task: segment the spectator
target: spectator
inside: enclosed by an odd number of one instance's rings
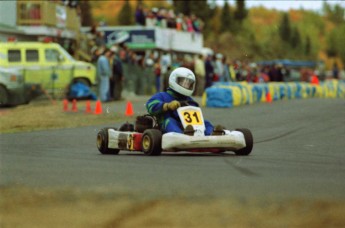
[[[151,11],[153,10],[149,11],[146,17],[146,19],[145,23],[147,27],[154,27],[156,25],[156,21],[157,21],[153,11]]]
[[[145,14],[143,8],[141,4],[139,4],[136,10],[135,15],[135,19],[136,25],[146,26],[145,25]]]
[[[93,24],[87,36],[89,40],[95,44],[95,42],[97,34],[97,25],[94,24],[94,26]]]
[[[105,49],[102,55],[98,58],[97,63],[97,75],[99,90],[99,94],[100,100],[104,102],[109,101],[109,80],[111,76],[112,78],[112,74],[110,66],[110,59],[112,55],[112,51],[109,49]]]
[[[339,79],[339,69],[337,64],[336,61],[333,65],[332,71],[332,75],[334,79]]]
[[[231,81],[230,78],[230,72],[229,65],[227,61],[227,57],[225,55],[222,60],[223,70],[223,74],[221,78],[222,78],[224,82],[228,82]]]
[[[214,81],[218,81],[223,82],[225,81],[223,75],[224,77],[224,71],[223,73],[224,69],[222,61],[223,57],[224,56],[220,53],[217,53],[216,56],[215,66],[214,71],[215,76]]]
[[[155,62],[154,67],[155,83],[156,92],[160,92],[161,90],[160,91],[161,85],[161,68],[159,63],[160,59],[159,59]]]
[[[230,81],[234,82],[235,80],[236,82],[236,73],[235,69],[234,64],[229,61],[229,67]]]
[[[114,46],[113,46],[111,50],[114,52],[114,56],[112,64],[113,84],[113,91],[111,95],[114,100],[120,100],[122,99],[121,95],[122,91],[123,75],[122,62],[119,56],[119,52],[118,47]]]
[[[94,63],[92,64],[97,65],[97,61],[99,57],[103,52],[103,49],[101,48],[97,48],[99,47],[95,46],[91,48],[91,52],[92,56],[91,59],[91,63]]]
[[[165,28],[167,27],[167,23],[166,16],[167,16],[166,11],[165,9],[160,9],[157,14],[157,18],[156,16],[157,20],[156,25],[159,27]]]
[[[198,55],[196,59],[195,60],[194,66],[196,79],[196,93],[195,91],[196,96],[202,96],[203,93],[205,89],[206,80],[205,76],[206,74],[204,61],[202,55]]]
[[[163,84],[164,84],[163,88],[165,91],[166,86],[167,86],[166,82],[169,76],[169,68],[171,71],[172,60],[170,54],[168,52],[164,52],[160,59],[160,65],[161,73],[161,77],[163,77]]]
[[[176,20],[175,15],[173,11],[174,10],[169,10],[167,16],[167,27],[170,28],[175,29],[176,27]]]
[[[183,16],[184,15],[180,13],[176,19],[176,29],[179,31],[185,30],[184,29]]]
[[[99,47],[105,47],[106,45],[103,33],[99,31],[96,33],[95,44]]]
[[[278,64],[277,67],[277,80],[278,82],[282,82],[284,81],[283,68],[282,70],[283,66],[282,64]]]
[[[191,18],[192,22],[193,30],[198,33],[200,33],[202,30],[203,25],[202,21],[193,14],[192,14]]]
[[[206,81],[205,89],[211,86],[212,86],[212,82],[214,73],[214,68],[212,62],[212,56],[210,55],[208,55],[205,62]]]

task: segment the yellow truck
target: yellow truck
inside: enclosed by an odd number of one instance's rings
[[[76,82],[81,82],[89,86],[96,84],[96,68],[90,63],[75,60],[70,54],[57,43],[47,42],[17,42],[12,42],[0,43],[0,68],[15,68],[21,70],[24,77],[25,83],[29,83],[40,84],[42,89],[53,94],[58,97],[64,96],[70,84]]]

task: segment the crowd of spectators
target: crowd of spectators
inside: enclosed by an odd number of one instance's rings
[[[204,25],[203,21],[199,18],[194,15],[196,14],[186,15],[182,13],[178,13],[176,14],[173,10],[169,9],[161,8],[155,8],[149,9],[139,4],[135,12],[135,21],[136,25],[144,26],[149,27],[155,27],[168,28],[175,29],[179,31],[183,31],[201,33]]]
[[[220,53],[203,55],[179,55],[175,53],[167,52],[150,51],[144,52],[135,52],[129,49],[123,43],[119,45],[114,45],[109,49],[96,49],[94,60],[95,66],[99,65],[98,59],[102,54],[106,55],[109,51],[111,52],[108,59],[110,65],[111,73],[109,79],[108,97],[104,101],[122,99],[122,91],[127,89],[138,95],[147,94],[166,90],[168,86],[168,79],[171,71],[180,66],[189,68],[195,73],[197,80],[194,96],[202,96],[205,89],[217,82],[241,82],[256,83],[281,82],[294,80],[310,82],[311,78],[318,72],[310,69],[305,69],[299,70],[295,69],[291,69],[280,64],[261,66],[255,63],[228,59],[225,55]],[[154,84],[154,90],[151,89]]]

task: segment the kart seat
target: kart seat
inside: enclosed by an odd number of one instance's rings
[[[158,124],[155,117],[147,114],[148,115],[137,116],[135,124],[135,131],[141,133],[148,129],[159,129]]]

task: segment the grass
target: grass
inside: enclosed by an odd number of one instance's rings
[[[344,213],[345,203],[337,201],[302,199],[276,200],[265,197],[261,199],[244,199],[228,196],[219,198],[215,197],[199,197],[187,198],[182,196],[149,198],[142,194],[126,193],[101,188],[85,190],[65,189],[37,189],[17,187],[13,188],[0,188],[0,212],[2,218],[0,222],[0,227],[127,227],[321,227],[345,227]]]
[[[86,101],[81,101],[77,102],[78,112],[74,112],[70,111],[66,112],[63,109],[62,100],[54,104],[48,101],[35,101],[33,103],[10,108],[4,108],[0,109],[0,133],[8,133],[23,132],[41,130],[50,129],[69,128],[111,123],[118,122],[129,118],[122,113],[111,113],[103,109],[103,113],[99,115],[85,113]],[[95,102],[91,102],[91,107],[95,107]],[[131,119],[135,117],[130,117]]]

